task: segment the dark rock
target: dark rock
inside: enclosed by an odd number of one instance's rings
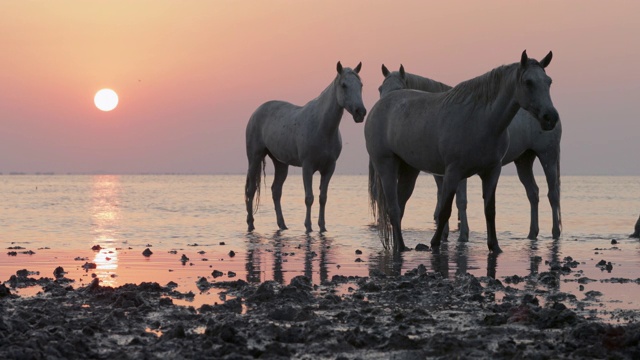
[[[66,273],[62,267],[61,266],[57,266],[59,267],[56,267],[53,273],[53,274],[56,279],[63,278]]]
[[[146,257],[150,257],[153,253],[149,248],[146,248],[142,253],[142,255]]]
[[[0,298],[1,298],[12,295],[11,294],[10,289],[6,287],[4,283],[0,283]]]
[[[425,244],[420,243],[416,245],[415,250],[416,251],[429,251],[429,246]]]
[[[290,285],[295,287],[301,290],[311,291],[312,290],[312,286],[311,281],[308,277],[301,275],[295,277],[291,280]]]

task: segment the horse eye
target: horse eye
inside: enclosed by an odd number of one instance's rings
[[[526,86],[530,88],[534,86],[534,84],[532,80],[526,80],[525,83]]]
[[[345,83],[344,83],[341,85],[343,89],[346,89],[347,88],[347,84]]]

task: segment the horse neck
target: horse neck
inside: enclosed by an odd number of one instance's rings
[[[409,89],[419,90],[429,92],[444,92],[450,90],[452,87],[443,83],[427,78],[417,75],[409,73],[405,73],[407,85]]]
[[[343,114],[344,109],[338,104],[337,97],[337,87],[339,85],[337,76],[332,83],[316,98],[314,106],[317,106],[318,126],[318,131],[328,136],[335,134],[339,129],[340,122]]]
[[[505,131],[520,108],[515,96],[519,63],[514,63],[496,68],[485,74],[473,79],[463,82],[451,90],[447,95],[447,101],[452,102],[461,102],[472,101],[471,110],[477,113],[473,116],[487,122],[487,129],[490,129],[499,134]]]

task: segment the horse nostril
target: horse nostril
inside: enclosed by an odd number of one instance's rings
[[[543,120],[549,124],[553,124],[553,123],[557,122],[557,116],[554,116],[554,114],[546,113],[543,116]]]

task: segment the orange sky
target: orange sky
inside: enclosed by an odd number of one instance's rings
[[[335,62],[351,67],[362,61],[363,99],[368,110],[375,103],[382,78],[380,64],[396,69],[402,62],[407,70],[453,85],[503,64],[518,61],[522,49],[539,59],[552,49],[555,56],[547,72],[554,80],[551,94],[563,120],[562,174],[640,174],[638,155],[640,75],[636,65],[640,50],[639,1],[628,1],[412,1],[59,1],[7,1],[0,4],[0,172],[9,172],[208,173],[245,173],[244,130],[250,114],[265,100],[280,99],[302,105],[319,94],[335,76]],[[355,124],[347,113],[341,125],[344,148],[336,171],[366,173],[367,160],[362,124]],[[100,112],[93,104],[93,94],[102,87],[113,88],[120,96],[120,104],[113,112]]]

